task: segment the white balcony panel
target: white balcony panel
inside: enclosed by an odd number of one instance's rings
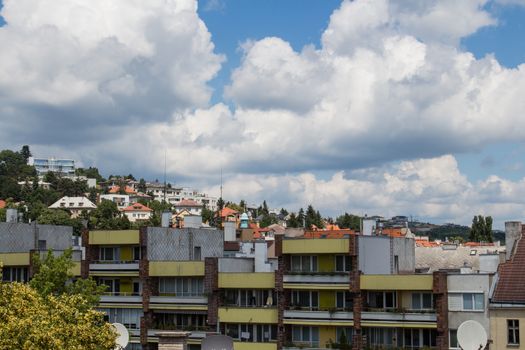
[[[137,303],[141,304],[142,302],[142,296],[120,295],[102,295],[100,298],[100,303]]]
[[[401,321],[424,322],[437,322],[437,317],[435,313],[414,313],[406,312],[408,313],[388,312],[362,312],[361,316],[362,320],[371,321],[369,320],[386,321]]]
[[[208,301],[207,297],[187,297],[165,296],[151,296],[150,299],[150,303],[173,304],[206,304],[209,302]]]
[[[336,274],[332,275],[322,274],[288,274],[284,276],[284,283],[307,283],[330,284],[349,284],[349,274]]]
[[[89,265],[90,272],[91,271],[129,271],[138,270],[139,268],[139,263],[94,263]]]
[[[320,311],[284,310],[284,318],[295,319],[315,319],[338,320],[353,320],[353,312],[337,311],[333,312],[325,311]]]

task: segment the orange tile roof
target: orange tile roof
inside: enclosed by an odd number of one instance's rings
[[[405,233],[404,235],[401,229],[402,228],[383,228],[382,230],[382,234],[385,235],[396,238],[401,237],[405,237]]]
[[[340,230],[339,226],[336,224],[327,224],[325,227],[326,230]]]
[[[510,260],[499,265],[498,272],[498,278],[492,301],[498,303],[516,303],[525,304],[525,242],[522,238],[516,242],[517,245],[515,251]]]
[[[440,245],[436,242],[426,240],[416,239],[415,242],[416,245],[420,247],[426,247],[430,248],[431,247],[436,247]]]
[[[3,208],[7,207],[6,206],[6,201],[2,200],[0,200],[0,209]]]
[[[494,246],[494,243],[482,242],[466,242],[462,245],[469,247],[473,247],[488,246]]]
[[[124,211],[152,211],[152,209],[140,203],[133,203],[133,204],[121,210]]]
[[[331,230],[309,231],[305,231],[305,232],[303,236],[305,238],[333,238],[331,239],[338,238],[342,238],[346,235],[356,235],[355,231],[348,229],[340,229],[338,230]]]
[[[226,217],[238,214],[238,212],[237,211],[227,207],[226,207],[222,209],[221,213],[221,217]]]
[[[120,190],[120,186],[116,185],[112,186],[111,187],[109,190],[109,193],[114,194],[118,193]],[[136,194],[136,190],[135,192],[131,187],[127,186],[125,186],[125,193],[128,194]]]

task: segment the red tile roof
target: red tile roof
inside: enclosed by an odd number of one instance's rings
[[[150,208],[140,203],[135,203],[131,205],[121,210],[124,211],[153,211]]]
[[[339,230],[332,230],[310,231],[306,231],[304,234],[304,238],[342,238],[346,235],[356,235],[355,231],[348,229],[341,229]]]
[[[116,185],[112,186],[111,187],[109,190],[110,195],[111,194],[115,194],[119,192],[120,190],[120,186]],[[125,193],[128,194],[135,194],[136,192],[130,187],[129,186],[125,186]]]
[[[237,211],[227,207],[226,207],[222,209],[221,213],[221,217],[235,216],[239,213]]]
[[[3,208],[7,207],[6,206],[6,201],[0,199],[0,209]]]
[[[175,204],[175,206],[180,207],[199,207],[203,206],[194,200],[188,199],[184,199],[178,203]]]
[[[498,303],[525,303],[525,240],[521,239],[517,243],[516,249],[510,260],[504,263],[499,265],[498,272],[498,278],[492,301]]]
[[[401,228],[383,228],[382,230],[382,234],[385,235],[396,238],[403,237],[405,237],[405,234],[403,233]]]

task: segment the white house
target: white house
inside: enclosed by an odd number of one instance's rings
[[[133,222],[150,219],[153,210],[144,205],[140,203],[133,203],[133,204],[123,209],[122,210],[122,211],[127,217],[130,222]]]
[[[84,197],[72,197],[64,196],[56,202],[49,206],[50,209],[60,209],[67,210],[71,212],[71,217],[74,218],[78,217],[83,210],[85,210],[89,212],[97,208],[95,204],[91,202],[88,198]]]
[[[130,197],[129,195],[117,194],[104,194],[100,195],[100,200],[109,200],[117,204],[118,209],[121,210],[128,207],[130,204]]]
[[[184,199],[174,205],[177,211],[180,212],[184,210],[188,211],[191,215],[201,215],[202,211],[202,204],[199,204],[197,201],[188,199]]]

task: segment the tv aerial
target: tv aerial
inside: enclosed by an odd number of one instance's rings
[[[113,323],[112,326],[114,327],[115,331],[117,334],[116,345],[114,349],[115,350],[123,350],[128,345],[129,341],[129,333],[125,326],[123,324],[119,323]]]
[[[464,350],[480,350],[485,349],[488,339],[487,334],[485,330],[481,324],[473,320],[469,320],[462,323],[459,327],[457,331],[457,340],[460,347]]]

